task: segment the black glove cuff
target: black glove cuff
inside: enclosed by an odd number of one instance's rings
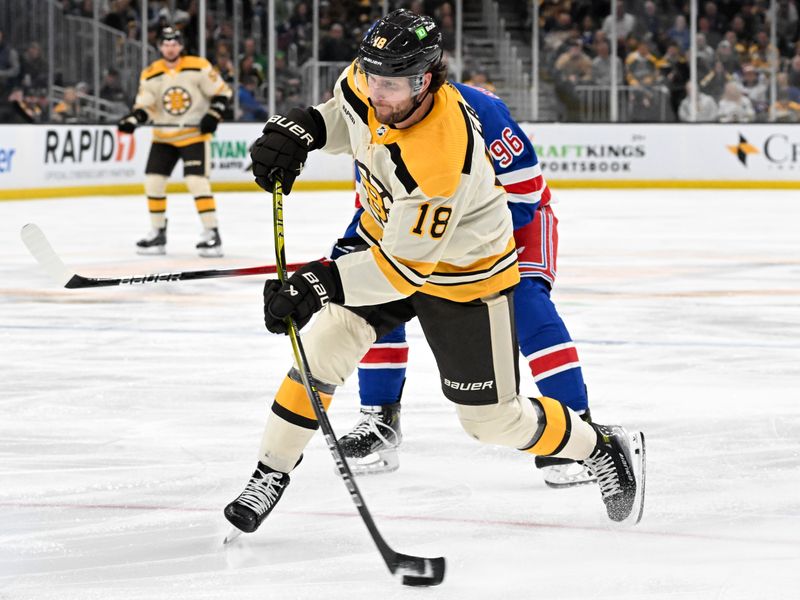
[[[219,95],[212,97],[209,107],[209,112],[218,114],[220,116],[217,118],[221,118],[227,108],[228,104],[228,98],[225,96]]]
[[[138,123],[144,123],[149,119],[148,115],[146,111],[140,108],[132,110],[132,114]]]
[[[334,260],[326,264],[330,268],[333,285],[332,286],[330,301],[337,304],[343,305],[345,300],[343,287],[337,264]]]

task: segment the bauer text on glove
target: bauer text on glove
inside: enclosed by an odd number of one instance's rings
[[[291,316],[299,329],[306,325],[313,315],[329,302],[344,303],[344,298],[341,283],[335,263],[326,263],[315,261],[301,268],[282,284],[275,280],[267,280],[264,290],[264,315],[266,328],[273,333],[289,333],[285,319]]]
[[[313,107],[304,109],[294,108],[289,111],[286,116],[274,115],[268,121],[261,136],[252,147],[251,156],[253,163],[253,172],[257,185],[270,192],[277,178],[281,178],[284,193],[290,193],[295,179],[301,171],[307,158],[308,152],[324,146],[326,141],[326,129],[321,115]]]

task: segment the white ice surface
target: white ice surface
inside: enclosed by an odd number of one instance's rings
[[[405,588],[389,576],[349,498],[320,435],[314,438],[280,505],[258,532],[222,547],[227,527],[221,508],[239,493],[252,470],[270,399],[290,363],[290,342],[262,329],[261,277],[71,291],[57,288],[28,254],[18,235],[25,222],[39,224],[68,266],[87,276],[116,276],[273,263],[270,198],[265,194],[221,194],[217,197],[226,258],[203,261],[193,252],[200,226],[188,195],[169,198],[169,255],[149,258],[134,255],[133,242],[149,228],[142,197],[0,202],[0,599],[205,599],[216,598],[341,599],[771,599],[800,599],[800,193],[773,191],[560,191],[560,276],[554,297],[579,348],[596,420],[643,429],[648,443],[647,497],[643,521],[634,528],[622,529],[608,522],[596,487],[549,490],[527,455],[478,444],[463,433],[439,386],[433,361],[416,324],[409,326],[411,352],[403,415],[405,436],[398,473],[359,480],[368,505],[387,542],[399,552],[448,558],[444,585],[431,589]],[[350,219],[351,193],[298,193],[286,198],[288,260],[320,257]],[[354,380],[338,393],[330,416],[340,434],[355,422],[358,402]],[[535,389],[523,364],[523,391]]]

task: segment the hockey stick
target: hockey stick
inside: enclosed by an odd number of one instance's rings
[[[91,288],[155,283],[255,275],[276,273],[277,266],[273,265],[227,269],[214,269],[128,276],[121,278],[96,278],[79,275],[70,270],[56,253],[40,228],[34,224],[26,224],[21,231],[21,237],[31,254],[52,278],[62,286],[69,289]],[[306,263],[293,263],[285,266],[289,271],[296,271]]]
[[[294,355],[302,380],[315,414],[340,474],[371,536],[391,573],[400,576],[403,584],[410,586],[433,586],[442,583],[445,571],[445,561],[444,557],[428,558],[407,555],[396,552],[386,543],[378,530],[361,494],[333,430],[311,373],[302,343],[294,320],[290,316],[287,320]],[[281,283],[288,279],[287,267],[285,260],[283,212],[283,199],[281,181],[276,181],[273,191],[273,213],[275,246],[277,273]]]

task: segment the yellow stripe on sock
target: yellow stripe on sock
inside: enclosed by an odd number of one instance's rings
[[[167,201],[166,198],[148,198],[148,206],[149,212],[165,212],[166,210]]]
[[[316,417],[305,389],[303,385],[291,379],[287,376],[284,380],[275,397],[275,402],[285,409],[293,413],[309,419],[316,420]],[[332,395],[319,392],[320,397],[325,408],[327,411],[332,399]]]
[[[558,401],[548,397],[541,397],[536,399],[544,410],[546,422],[544,430],[540,438],[532,447],[525,451],[537,455],[548,455],[552,454],[557,450],[564,440],[567,430],[567,416],[563,407]]]
[[[216,209],[215,200],[213,197],[204,196],[206,197],[199,197],[195,198],[196,208],[198,212],[204,212],[213,211]]]

